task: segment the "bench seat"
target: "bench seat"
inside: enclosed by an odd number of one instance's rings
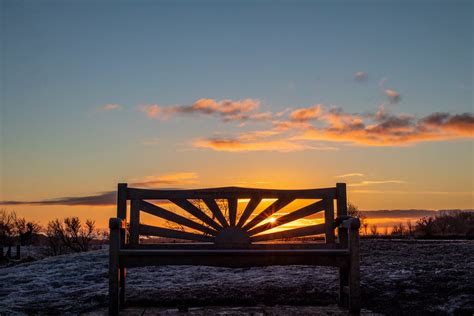
[[[276,249],[272,250],[266,249],[209,249],[203,250],[181,249],[123,249],[119,251],[119,265],[126,267],[133,267],[147,265],[198,265],[228,267],[245,267],[258,266],[281,265],[318,265],[342,267],[347,267],[349,253],[348,249]]]

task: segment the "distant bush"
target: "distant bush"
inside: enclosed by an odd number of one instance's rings
[[[90,250],[93,240],[99,238],[101,235],[100,231],[96,229],[94,220],[87,220],[83,225],[78,217],[67,217],[62,220],[56,219],[49,222],[47,226],[46,233],[48,240],[48,244],[51,254],[52,255],[56,255],[73,252],[82,252]]]
[[[474,212],[469,212],[454,210],[456,211],[444,211],[435,217],[424,217],[417,221],[415,228],[415,233],[420,236],[428,237],[443,236],[458,236],[472,238],[474,237]]]
[[[406,225],[400,223],[393,226],[390,236],[400,238],[404,238],[408,237],[415,238],[474,238],[474,212],[455,210],[453,211],[442,211],[437,215],[433,217],[422,217],[413,225],[409,220]]]
[[[35,242],[35,237],[37,236],[41,229],[40,225],[35,222],[31,221],[27,221],[24,217],[20,217],[13,211],[0,210],[0,245],[7,246],[11,246],[17,244],[19,244],[23,246],[30,245]]]

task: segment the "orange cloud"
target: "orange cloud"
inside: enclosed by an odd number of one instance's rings
[[[344,174],[335,176],[336,178],[340,178],[355,177],[361,177],[365,175],[361,173],[346,173],[348,174]]]
[[[179,105],[164,107],[156,104],[139,106],[139,110],[151,118],[168,118],[173,115],[180,114],[195,114],[197,113],[207,115],[218,115],[222,117],[224,121],[255,120],[266,120],[271,118],[272,114],[271,112],[261,113],[257,112],[260,106],[260,101],[253,99],[245,99],[236,101],[225,99],[226,100],[217,101],[213,99],[207,99],[203,98],[196,101],[190,105]]]
[[[375,185],[384,184],[403,184],[407,182],[400,180],[367,180],[365,181],[361,181],[360,183],[348,184],[348,186],[356,187],[363,186]]]
[[[322,108],[321,104],[317,104],[307,108],[302,108],[295,110],[290,113],[290,118],[292,121],[305,122],[316,119],[320,117],[322,113]]]
[[[225,151],[278,151],[283,152],[303,150],[334,150],[334,147],[320,145],[314,142],[340,142],[349,144],[375,146],[403,146],[419,142],[470,138],[474,137],[474,119],[471,113],[456,114],[444,113],[433,113],[421,118],[406,114],[392,114],[382,105],[376,113],[346,113],[343,109],[334,107],[327,108],[320,104],[296,109],[292,111],[286,110],[278,112],[259,112],[260,101],[253,99],[245,99],[236,101],[230,100],[199,99],[190,105],[180,105],[164,107],[156,104],[142,106],[138,109],[151,118],[167,118],[180,114],[192,114],[215,115],[219,117],[225,122],[238,121],[240,127],[249,122],[268,122],[272,124],[267,131],[253,131],[230,137],[214,137],[198,139],[192,143],[194,147]],[[395,90],[387,89],[386,94],[390,97],[392,102],[398,102],[400,95]]]
[[[149,176],[145,177],[142,181],[138,182],[134,182],[130,184],[130,186],[145,187],[154,187],[164,185],[183,185],[196,184],[198,179],[198,175],[193,172],[179,172],[175,173],[171,173],[158,176]]]
[[[472,114],[468,113],[454,115],[446,113],[434,113],[418,120],[413,116],[404,114],[396,115],[388,114],[383,108],[376,113],[363,117],[359,115],[354,115],[342,112],[333,111],[323,115],[320,121],[327,123],[323,126],[299,126],[300,133],[294,138],[300,140],[309,140],[345,142],[364,145],[381,146],[407,145],[407,144],[425,141],[436,141],[463,138],[472,138],[474,135],[474,118]],[[280,126],[285,123],[279,122],[277,126]]]
[[[307,150],[336,150],[337,148],[325,145],[321,145],[314,142],[341,142],[350,144],[374,146],[403,146],[413,143],[428,141],[435,141],[473,137],[474,121],[473,114],[467,113],[454,115],[446,113],[435,113],[420,119],[405,114],[393,115],[387,112],[383,107],[376,113],[363,115],[346,113],[340,109],[325,109],[321,106],[313,106],[306,112],[301,108],[290,113],[290,119],[286,121],[272,121],[273,128],[266,130],[254,131],[232,137],[214,137],[197,140],[193,142],[193,147],[233,152],[246,151],[274,151],[285,152]],[[315,125],[308,121],[315,120]],[[364,181],[363,185],[371,184]]]
[[[243,138],[211,138],[207,139],[200,139],[193,142],[194,147],[212,149],[218,151],[236,152],[255,151],[267,151],[290,152],[308,150],[337,150],[337,148],[311,145],[301,142],[297,142],[285,139],[267,140],[256,139],[251,141],[246,140]]]

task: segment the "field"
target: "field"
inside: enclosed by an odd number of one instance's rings
[[[139,268],[128,270],[127,288],[128,312],[156,311],[153,307],[160,306],[162,311],[169,313],[188,310],[190,314],[212,314],[217,312],[230,314],[345,314],[335,306],[337,294],[337,274],[334,268],[299,266],[234,269],[207,267],[176,266]],[[363,313],[379,313],[391,315],[408,314],[472,315],[474,309],[474,241],[402,241],[362,240],[361,245],[362,301]],[[32,314],[39,313],[58,314],[105,313],[107,301],[107,250],[54,257],[6,268],[0,269],[0,314],[19,313]]]

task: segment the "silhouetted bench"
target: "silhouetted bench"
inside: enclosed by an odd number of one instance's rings
[[[109,289],[109,313],[117,314],[125,299],[125,268],[155,265],[199,265],[233,267],[266,266],[271,265],[319,265],[339,267],[339,302],[341,306],[347,306],[353,312],[360,312],[359,233],[360,221],[347,215],[346,186],[342,182],[333,188],[297,190],[248,189],[235,187],[189,190],[156,190],[128,188],[126,184],[118,184],[117,218],[110,218]],[[316,213],[324,210],[324,223],[291,229],[267,231],[276,227]],[[172,222],[187,228],[189,231],[141,224],[140,219],[141,211],[159,217],[162,222]],[[272,215],[297,199],[319,200],[297,210],[269,220]],[[321,234],[325,234],[325,242],[298,243],[294,242],[266,243],[264,242]],[[170,243],[140,244],[139,235],[154,236],[191,241],[186,243]],[[253,213],[263,199],[277,199],[272,203],[258,212]],[[181,215],[177,212],[165,208],[164,202],[178,206],[188,215]],[[238,201],[244,202],[246,198],[248,202],[242,211],[238,213]],[[129,223],[127,225],[127,201],[130,201]],[[334,217],[334,199],[337,206],[337,218]],[[335,232],[338,228],[338,239],[336,243]]]

